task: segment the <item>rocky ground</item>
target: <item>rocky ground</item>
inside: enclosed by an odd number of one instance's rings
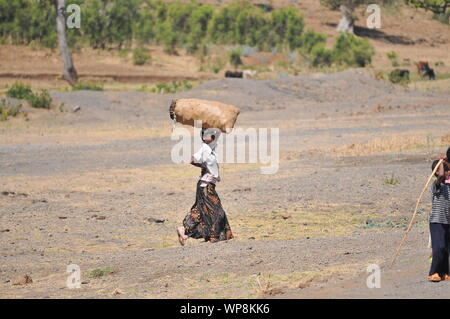
[[[349,70],[333,74],[304,74],[269,80],[220,79],[208,81],[187,92],[174,95],[161,95],[132,92],[51,92],[56,106],[51,110],[28,109],[28,119],[19,117],[0,124],[0,296],[6,298],[135,298],[201,298],[216,297],[234,298],[261,297],[276,298],[395,297],[446,297],[447,283],[431,284],[425,280],[429,265],[428,260],[426,212],[431,208],[428,192],[422,202],[416,224],[395,267],[388,267],[419,194],[430,172],[431,161],[450,146],[450,139],[444,123],[450,119],[449,92],[422,92],[394,86],[376,80],[365,70]],[[183,97],[205,98],[233,104],[241,109],[237,128],[280,128],[280,167],[275,175],[260,174],[261,164],[222,163],[221,169],[222,180],[217,188],[236,238],[230,241],[213,244],[192,240],[184,247],[179,247],[175,230],[194,201],[197,169],[187,164],[174,164],[169,153],[176,142],[170,139],[172,128],[168,115],[170,100]],[[381,289],[367,289],[368,264],[379,264],[382,270]],[[80,265],[82,284],[80,289],[68,289],[66,267],[70,264]],[[26,274],[33,282],[19,279]]]

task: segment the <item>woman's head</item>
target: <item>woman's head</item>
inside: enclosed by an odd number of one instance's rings
[[[444,175],[445,179],[448,179],[449,175],[449,169],[447,165],[444,165]],[[431,168],[434,172],[434,170],[436,166],[439,162],[439,160],[434,160],[436,161],[433,161]],[[437,173],[436,171],[435,176],[438,176],[438,172]]]
[[[201,132],[201,137],[204,143],[209,144],[216,141],[217,140],[219,135],[220,135],[220,132],[212,128],[207,128],[209,129],[202,129]]]

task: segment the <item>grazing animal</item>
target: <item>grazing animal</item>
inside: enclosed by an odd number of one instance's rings
[[[399,69],[397,70],[399,75],[399,76],[403,78],[408,78],[409,80],[409,77],[410,71],[405,69]]]
[[[244,70],[243,73],[243,78],[247,79],[251,79],[252,78],[256,75],[256,71],[254,70]]]
[[[405,69],[395,69],[389,74],[389,78],[392,83],[408,83],[410,79],[409,77],[410,73],[410,71]]]
[[[243,78],[243,72],[237,71],[226,71],[225,73],[225,77],[228,78]]]
[[[430,80],[435,80],[435,73],[433,69],[429,67],[429,63],[425,61],[420,61],[417,63],[415,63],[419,74],[422,77],[428,76]]]

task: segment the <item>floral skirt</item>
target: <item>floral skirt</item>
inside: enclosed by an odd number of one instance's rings
[[[215,190],[215,184],[208,182],[206,187],[201,187],[200,184],[205,182],[199,181],[197,185],[196,200],[189,213],[183,220],[183,225],[185,229],[185,234],[192,238],[203,238],[207,241],[214,242],[233,238],[233,236],[225,212],[222,207],[219,196]]]

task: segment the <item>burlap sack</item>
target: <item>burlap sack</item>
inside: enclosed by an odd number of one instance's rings
[[[171,118],[182,124],[194,126],[194,120],[202,120],[202,128],[217,128],[226,133],[230,131],[234,126],[240,111],[237,107],[225,104],[219,102],[196,99],[179,99],[172,101],[169,111]]]

